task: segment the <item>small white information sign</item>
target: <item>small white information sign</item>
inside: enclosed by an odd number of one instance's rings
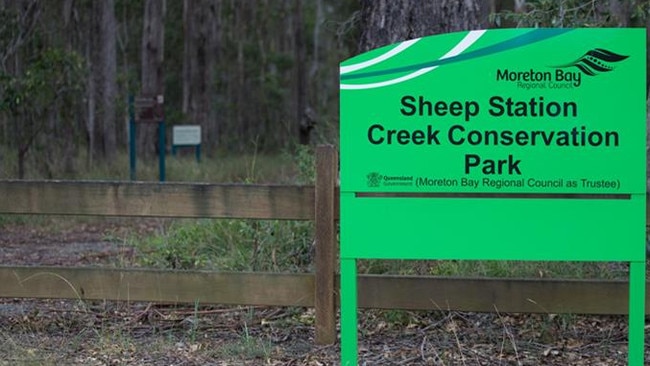
[[[201,145],[201,125],[183,125],[181,126],[173,126],[173,139],[172,141],[173,145]]]

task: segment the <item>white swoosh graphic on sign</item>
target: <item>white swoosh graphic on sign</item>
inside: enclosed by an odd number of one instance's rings
[[[372,59],[356,64],[345,66],[340,66],[340,75],[355,71],[377,64],[394,56],[400,53],[421,39],[419,38],[416,39],[410,40],[403,42],[396,47],[387,52],[386,53]]]
[[[341,84],[339,89],[346,89],[350,90],[359,89],[371,89],[395,84],[415,78],[437,68],[439,66],[434,66],[430,67],[426,67],[409,74],[393,79],[381,82],[365,84]],[[464,51],[479,39],[487,30],[479,30],[477,31],[471,31],[453,48],[440,58],[440,60],[456,56]]]

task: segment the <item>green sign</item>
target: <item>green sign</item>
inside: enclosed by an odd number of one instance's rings
[[[645,266],[646,157],[645,102],[645,29],[512,29],[453,33],[416,39],[374,50],[342,62],[340,79],[341,233],[342,321],[343,364],[356,364],[356,258],[493,260],[624,261],[632,262],[630,310],[630,364],[643,365],[643,333]]]

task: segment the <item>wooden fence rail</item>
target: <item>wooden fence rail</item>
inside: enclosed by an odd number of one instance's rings
[[[314,307],[315,303],[315,274],[256,273],[125,269],[14,266],[0,268],[1,297],[20,298],[59,298],[93,300],[139,301],[171,303],[231,304]],[[371,275],[360,275],[359,280],[359,306],[365,308],[489,312],[611,314],[627,314],[627,281],[580,280],[465,278]],[[339,281],[335,278],[335,287]]]
[[[233,184],[170,183],[84,181],[30,181],[10,180],[0,182],[0,213],[9,214],[47,214],[154,217],[197,218],[233,218],[314,220],[314,186],[249,185]]]
[[[159,217],[316,220],[315,273],[298,274],[276,273],[230,273],[199,271],[176,271],[88,268],[0,266],[0,297],[95,299],[123,301],[141,301],[183,303],[293,306],[316,307],[316,343],[333,343],[336,339],[336,319],[338,279],[336,273],[336,222],[338,218],[337,165],[336,151],[330,145],[317,148],[317,180],[315,186],[255,185],[178,183],[47,181],[0,181],[0,214],[42,214]],[[359,275],[359,307],[394,309],[493,312],[611,314],[626,314],[628,309],[628,285],[625,281],[528,279],[494,279]],[[646,313],[650,313],[650,292],[646,292]]]

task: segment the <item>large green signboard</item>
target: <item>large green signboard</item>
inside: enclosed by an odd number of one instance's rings
[[[356,308],[356,258],[418,259],[551,260],[632,261],[631,285],[645,280],[645,209],[646,205],[645,112],[645,29],[516,29],[462,32],[415,39],[367,52],[342,63],[340,80],[341,106],[340,154],[341,158],[341,247],[343,364],[356,364],[356,317],[351,308]],[[630,293],[641,310],[631,312],[630,348],[642,348],[635,364],[643,365],[643,285]],[[641,332],[631,324],[634,316],[641,316]]]

